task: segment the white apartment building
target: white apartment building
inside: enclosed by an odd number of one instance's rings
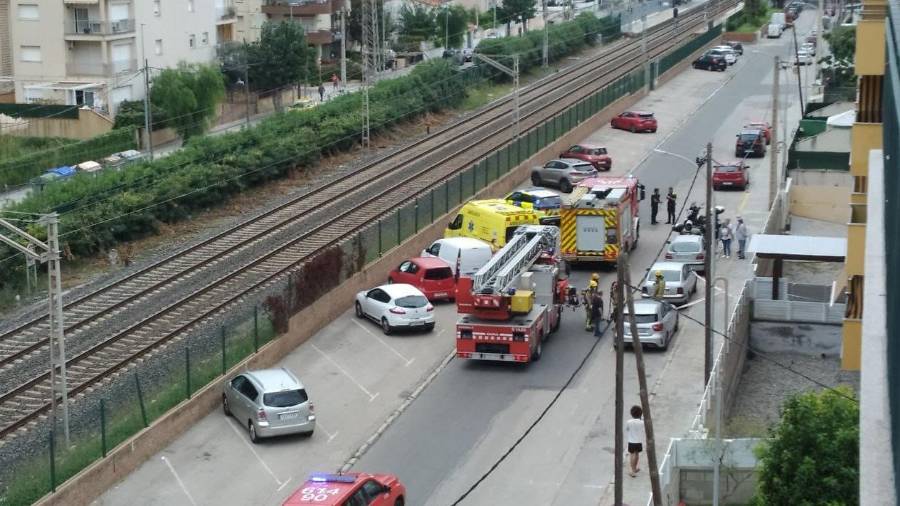
[[[339,14],[342,9],[349,11],[349,0],[263,0],[261,9],[265,19],[275,21],[285,20],[301,24],[306,34],[307,43],[316,48],[318,58],[330,59],[332,54],[339,55],[340,48],[339,43],[342,36],[339,30]]]
[[[143,98],[145,91],[142,70],[145,57],[151,69],[151,76],[160,69],[175,66],[179,63],[208,63],[214,61],[216,44],[234,39],[239,9],[234,0],[0,0],[9,3],[9,33],[16,101],[22,103],[48,103],[68,105],[85,105],[114,116],[120,101]],[[245,0],[238,3],[243,8],[260,0]]]

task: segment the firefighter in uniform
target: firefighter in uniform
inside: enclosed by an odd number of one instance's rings
[[[653,297],[658,300],[664,299],[666,283],[662,271],[657,270],[655,274],[654,289],[654,293]]]
[[[594,273],[586,289],[582,293],[582,300],[585,311],[585,331],[593,331],[592,306],[593,293],[598,290],[599,274]]]
[[[617,281],[613,281],[610,287],[610,307],[609,320],[610,324],[614,323],[617,317],[618,311],[617,297],[617,293],[618,288]]]

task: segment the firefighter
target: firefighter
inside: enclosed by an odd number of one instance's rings
[[[601,290],[598,289],[593,292],[591,302],[591,315],[593,330],[593,335],[600,338],[602,334],[601,329],[601,324],[603,317],[603,294]]]
[[[613,281],[610,287],[610,307],[609,320],[610,324],[614,323],[617,317],[618,312],[617,295],[618,286],[617,281]]]
[[[654,289],[654,293],[653,297],[659,300],[663,299],[665,294],[665,290],[666,284],[662,271],[657,270],[655,274]]]
[[[582,293],[582,301],[585,311],[585,331],[593,331],[592,310],[592,301],[594,292],[598,290],[599,274],[594,273],[586,289]]]

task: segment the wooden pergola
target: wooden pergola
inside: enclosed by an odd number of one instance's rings
[[[756,234],[751,237],[747,250],[761,259],[770,259],[774,261],[773,270],[772,299],[777,301],[779,297],[779,282],[783,273],[783,261],[845,262],[847,243],[847,238],[812,236],[778,235]]]

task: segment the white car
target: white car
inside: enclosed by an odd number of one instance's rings
[[[674,304],[685,304],[697,288],[697,275],[688,264],[677,262],[668,261],[666,262],[656,262],[649,271],[641,287],[642,291],[642,296],[646,298],[653,297],[655,278],[655,272],[661,272],[665,281],[665,291],[663,299]]]
[[[688,264],[693,270],[701,272],[705,269],[705,244],[704,237],[697,235],[680,235],[673,238],[667,246],[664,259]]]
[[[721,45],[711,48],[714,50],[722,52],[725,56],[726,62],[730,65],[734,64],[737,60],[738,54],[731,46],[727,45]]]
[[[411,284],[387,284],[365,291],[359,292],[356,297],[355,310],[357,317],[370,319],[380,325],[385,334],[389,334],[397,328],[432,330],[435,326],[434,307],[422,292]]]
[[[813,62],[813,56],[807,51],[801,49],[797,52],[796,56],[795,65],[811,65]]]
[[[800,46],[800,50],[808,52],[810,55],[815,56],[816,54],[816,48],[814,44],[810,43],[806,42],[808,43],[804,43]]]

